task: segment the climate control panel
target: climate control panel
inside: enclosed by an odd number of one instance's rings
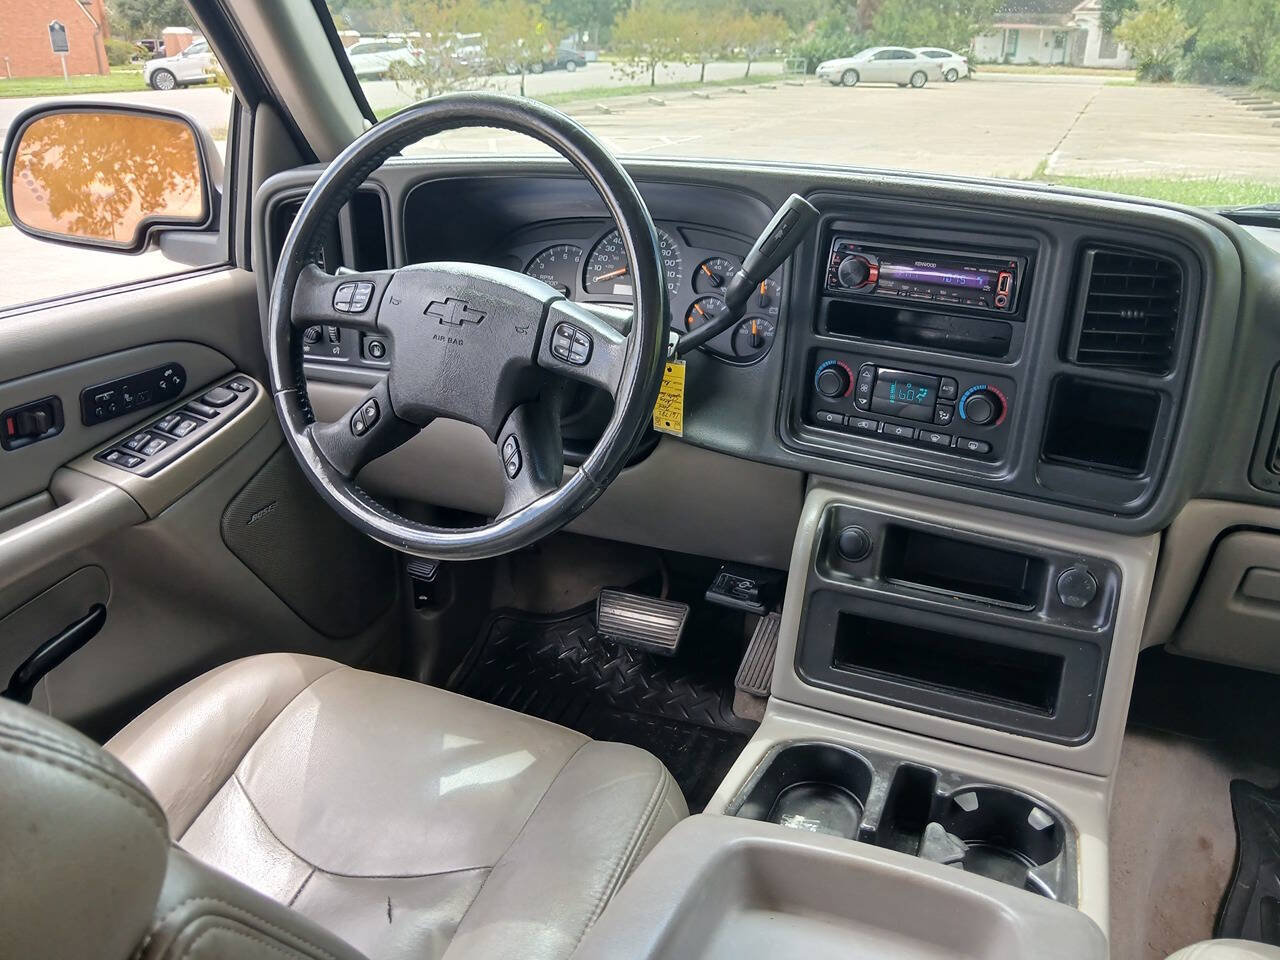
[[[813,426],[850,435],[916,445],[929,450],[998,461],[1006,448],[1015,388],[1013,380],[963,370],[910,369],[878,361],[874,357],[820,350],[814,355],[810,383],[805,397],[804,419]]]

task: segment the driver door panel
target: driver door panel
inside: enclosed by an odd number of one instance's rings
[[[91,459],[107,444],[153,422],[170,404],[195,398],[236,371],[260,381],[263,363],[256,289],[248,272],[222,268],[8,315],[0,321],[7,348],[0,356],[0,410],[56,396],[64,421],[60,431],[47,439],[0,452],[0,683],[41,644],[100,602],[108,607],[102,632],[41,681],[32,703],[102,738],[180,682],[229,659],[270,650],[299,650],[354,663],[384,664],[397,656],[399,580],[394,555],[348,529],[309,489],[286,450],[266,390],[260,390],[254,405],[150,481]],[[186,373],[178,396],[98,423],[85,424],[80,400],[83,389],[157,367],[178,364]],[[361,602],[348,607],[328,600],[358,589]]]

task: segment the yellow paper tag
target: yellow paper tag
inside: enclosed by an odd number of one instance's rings
[[[653,426],[656,431],[682,437],[683,429],[685,385],[685,360],[673,360],[666,363],[662,382],[653,415]]]

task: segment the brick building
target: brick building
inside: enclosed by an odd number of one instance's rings
[[[0,0],[0,77],[60,76],[62,72],[61,58],[52,51],[48,29],[51,20],[59,20],[66,28],[69,46],[66,65],[68,74],[107,74],[109,70],[104,44],[108,31],[103,0]]]

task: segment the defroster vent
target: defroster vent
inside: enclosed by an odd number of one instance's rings
[[[1085,288],[1072,360],[1079,365],[1125,369],[1161,376],[1172,369],[1182,299],[1183,275],[1177,263],[1169,259],[1131,251],[1091,248],[1085,251],[1083,262]]]

